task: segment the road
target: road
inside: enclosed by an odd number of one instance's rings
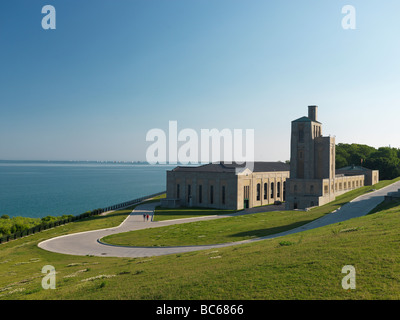
[[[113,257],[143,257],[156,256],[181,253],[201,250],[218,248],[253,242],[265,240],[305,231],[362,216],[366,214],[382,202],[386,194],[400,189],[400,181],[383,188],[369,193],[359,197],[348,203],[335,212],[327,214],[320,218],[297,228],[276,234],[253,239],[220,244],[192,246],[154,247],[127,247],[104,244],[99,241],[103,237],[114,234],[136,230],[159,227],[198,221],[226,218],[233,215],[218,215],[154,222],[142,219],[144,214],[152,216],[158,203],[145,203],[136,207],[120,226],[112,228],[90,231],[57,237],[39,243],[38,246],[43,249],[48,251],[71,255],[85,256],[87,255]],[[236,214],[246,214],[246,212],[241,212]]]

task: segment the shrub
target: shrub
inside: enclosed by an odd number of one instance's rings
[[[279,245],[282,246],[289,246],[295,244],[293,242],[287,241],[283,241],[279,242]]]

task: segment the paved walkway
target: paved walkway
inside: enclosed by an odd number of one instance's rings
[[[37,245],[41,248],[50,251],[65,254],[82,256],[91,255],[96,256],[119,257],[145,257],[179,253],[224,247],[279,237],[312,229],[339,222],[365,215],[383,201],[385,195],[390,192],[397,191],[400,187],[400,181],[381,189],[361,196],[348,203],[335,212],[326,215],[320,218],[302,226],[288,231],[264,237],[241,241],[220,244],[192,246],[158,247],[127,247],[108,245],[99,242],[100,239],[108,235],[130,231],[171,225],[197,221],[201,221],[224,218],[231,216],[251,213],[251,211],[243,211],[235,214],[208,216],[156,222],[144,221],[143,214],[153,216],[154,209],[159,203],[153,203],[143,204],[137,207],[125,220],[119,227],[84,232],[58,237],[44,241]]]

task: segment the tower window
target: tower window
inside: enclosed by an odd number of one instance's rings
[[[304,141],[304,128],[303,126],[299,126],[298,137],[300,143],[303,143]]]
[[[202,185],[199,185],[199,203],[202,203]]]

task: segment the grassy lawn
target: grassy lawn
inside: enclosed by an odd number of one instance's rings
[[[161,208],[160,206],[156,207],[153,221],[161,221],[177,219],[196,217],[211,215],[216,215],[229,214],[237,212],[237,210],[222,210],[210,208],[185,208],[185,207],[173,209],[169,208]]]
[[[310,221],[320,216],[310,212],[296,211],[277,211],[244,215],[213,220],[186,223],[164,227],[147,229],[117,234],[105,237],[101,241],[112,244],[128,246],[172,246],[195,245],[212,244],[238,241],[273,234],[294,228]]]
[[[48,252],[37,247],[39,242],[59,235],[119,225],[132,209],[121,210],[107,216],[94,217],[48,230],[0,245],[0,300],[46,299],[51,300],[90,299],[149,299],[153,300],[184,299],[380,299],[400,299],[400,206],[383,211],[329,226],[279,238],[230,247],[188,253],[146,258],[79,257]],[[356,290],[344,290],[340,285],[344,276],[341,272],[344,265],[353,265],[356,270]],[[40,270],[46,265],[55,266],[56,274],[56,290],[44,290],[41,286],[43,275]],[[320,213],[316,209],[298,214]]]
[[[400,207],[395,207],[383,212],[377,213],[329,226],[279,238],[248,244],[212,250],[147,258],[130,259],[126,258],[80,257],[57,254],[38,249],[37,242],[52,235],[58,228],[2,245],[0,249],[0,299],[150,299],[154,300],[185,299],[400,299]],[[53,265],[57,270],[56,290],[45,290],[41,288],[41,267],[48,264]],[[341,272],[344,265],[353,265],[356,270],[356,290],[344,290],[341,286],[341,281],[344,276]]]
[[[195,245],[213,244],[239,241],[273,234],[292,229],[305,224],[337,209],[346,203],[363,194],[370,192],[371,189],[378,189],[388,185],[394,181],[382,181],[374,186],[367,186],[349,192],[338,197],[335,201],[320,207],[314,208],[309,211],[280,211],[251,214],[208,221],[194,222],[158,228],[154,228],[117,234],[108,236],[102,239],[103,242],[111,244],[126,246],[172,246]],[[201,215],[208,214],[218,214],[218,210],[204,211],[207,209],[195,209],[182,208],[178,209],[164,209],[168,217],[185,217],[194,216],[191,212],[197,212]]]

